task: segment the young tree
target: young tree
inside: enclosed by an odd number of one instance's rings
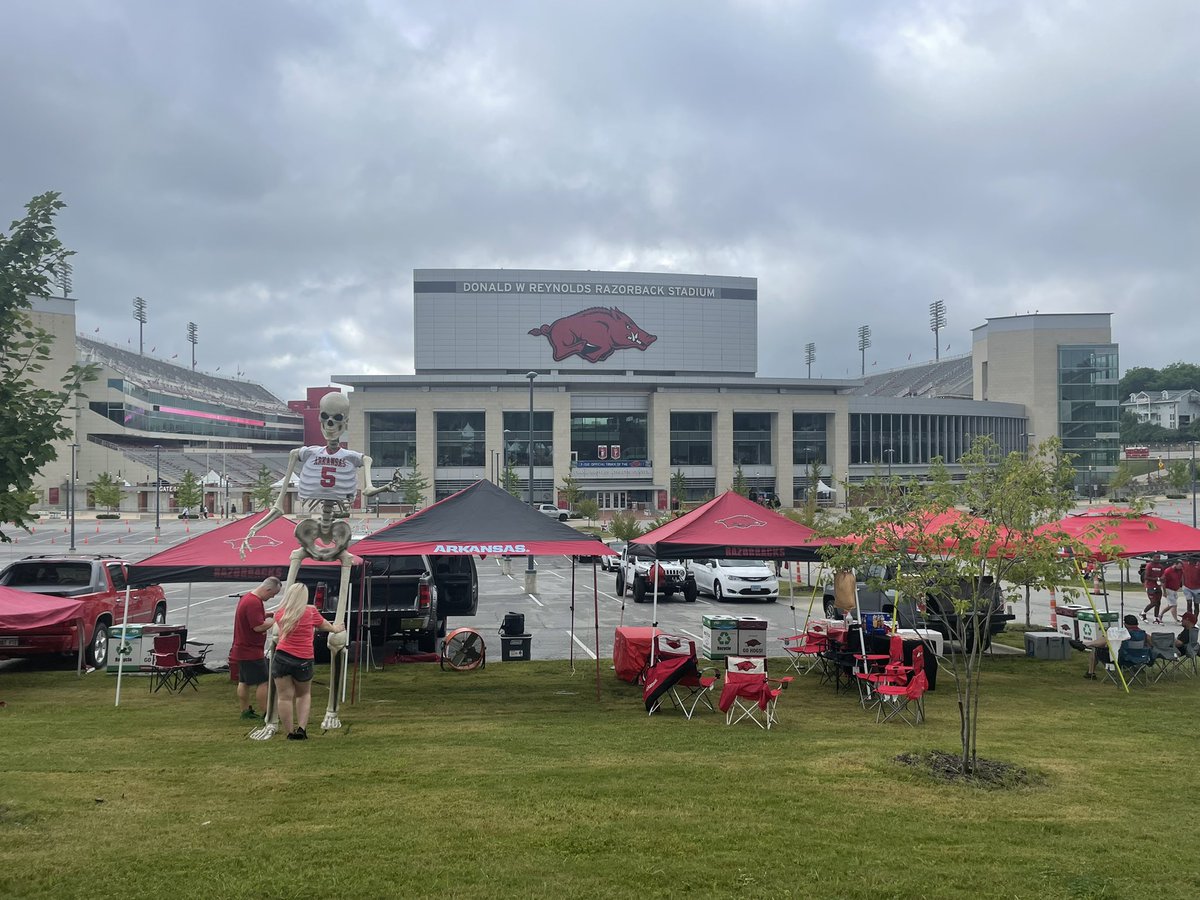
[[[256,479],[250,487],[250,494],[255,503],[262,509],[266,509],[272,505],[275,497],[274,479],[266,464],[261,464]]]
[[[418,464],[414,461],[412,472],[402,479],[402,492],[403,502],[415,508],[424,504],[427,491],[431,486],[429,481],[420,470]]]
[[[598,502],[592,498],[586,498],[579,501],[576,510],[589,524],[595,520],[599,513],[599,509]]]
[[[72,437],[72,427],[62,419],[62,412],[87,382],[95,379],[96,366],[70,366],[55,387],[40,385],[38,376],[50,359],[53,334],[32,324],[32,298],[49,298],[53,284],[71,254],[57,239],[53,216],[65,206],[55,191],[34,197],[26,206],[26,216],[11,223],[9,235],[0,233],[0,414],[5,426],[0,431],[0,521],[24,529],[33,518],[29,512],[38,495],[32,485],[39,470],[58,457],[52,443]],[[0,542],[11,542],[10,536],[0,527]]]
[[[1182,493],[1188,490],[1191,484],[1190,473],[1190,463],[1181,460],[1171,461],[1168,469],[1167,478],[1169,489],[1175,493]]]
[[[610,530],[613,536],[621,541],[628,542],[643,534],[643,529],[634,516],[626,512],[618,512],[612,518],[610,524]]]
[[[744,497],[749,495],[750,489],[741,464],[739,463],[736,469],[732,485],[732,490],[736,493]]]
[[[518,499],[522,499],[518,475],[512,462],[508,461],[502,475],[501,483],[501,487],[510,494]]]
[[[1130,486],[1133,480],[1132,473],[1127,461],[1121,461],[1109,482],[1109,487],[1114,497],[1121,496]]]
[[[560,490],[560,498],[566,502],[568,510],[579,512],[579,507],[584,498],[584,492],[578,480],[574,475],[574,463],[572,463],[568,473],[564,476]]]
[[[109,472],[104,472],[98,476],[92,486],[93,497],[96,505],[104,508],[111,512],[120,505],[122,497],[121,487]]]
[[[1051,529],[1039,533],[1035,529],[1060,518],[1070,507],[1070,466],[1059,455],[1057,438],[1042,444],[1034,454],[1013,453],[1001,458],[991,438],[977,438],[960,462],[966,478],[954,482],[940,458],[933,461],[928,481],[872,485],[878,504],[873,510],[855,509],[825,533],[834,536],[864,535],[863,539],[828,548],[827,561],[836,571],[880,565],[879,587],[897,591],[899,597],[926,599],[926,618],[958,648],[946,656],[954,679],[960,717],[960,749],[957,755],[962,775],[973,778],[977,768],[977,743],[983,667],[994,617],[1004,613],[1003,599],[1016,600],[1022,582],[1042,589],[1068,583],[1060,550],[1073,542]],[[960,515],[944,515],[954,507],[971,511]],[[945,524],[932,528],[934,517],[941,517]],[[997,599],[992,584],[1006,592]]]
[[[180,509],[196,514],[204,499],[202,488],[195,473],[188,469],[184,473],[176,488],[175,497],[176,504]]]
[[[672,475],[670,481],[671,509],[682,509],[682,507],[687,495],[687,480],[681,469],[677,469]]]

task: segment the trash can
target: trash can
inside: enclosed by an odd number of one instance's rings
[[[119,665],[124,673],[137,672],[152,665],[153,659],[147,660],[143,648],[143,624],[123,625],[115,625],[110,628],[108,638],[108,659],[106,671],[111,674],[117,674]]]
[[[738,631],[738,620],[732,616],[722,615],[704,615],[702,619],[702,654],[707,660],[724,659],[731,655],[737,655]]]
[[[519,634],[511,635],[501,633],[501,661],[528,661],[531,657],[531,634]]]
[[[1103,637],[1106,630],[1116,625],[1119,619],[1119,614],[1114,612],[1101,612],[1097,614],[1088,609],[1077,614],[1079,640],[1085,643]]]
[[[756,617],[741,617],[737,619],[738,636],[736,656],[766,656],[766,633],[768,624],[767,620]]]
[[[1081,640],[1079,629],[1079,614],[1083,612],[1090,612],[1090,607],[1079,605],[1057,605],[1054,610],[1058,618],[1057,625],[1057,631],[1071,640]]]

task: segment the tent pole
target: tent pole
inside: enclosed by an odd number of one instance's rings
[[[658,563],[657,551],[648,570],[652,586],[653,601],[652,606],[652,621],[651,644],[650,665],[653,666],[656,662],[655,654],[656,644],[656,635],[658,626],[657,617],[658,585],[658,580],[655,576],[655,567]]]
[[[189,581],[187,593],[185,613],[185,630],[190,626],[190,609],[192,596],[192,582]]]
[[[79,637],[78,643],[79,647],[77,657],[77,677],[81,677],[83,673],[84,641],[83,637],[86,625],[85,621],[82,617],[77,620],[77,633]]]
[[[123,669],[123,663],[124,655],[118,652],[118,664],[117,677],[114,706],[119,707]],[[128,614],[130,595],[130,587],[127,579],[127,584],[125,594],[124,609],[122,623],[122,644],[126,640],[127,636],[126,632],[128,623]]]
[[[601,689],[600,684],[600,659],[598,608],[598,583],[597,564],[593,561],[593,589],[594,611],[594,634],[596,677],[596,688],[597,702],[599,702]]]
[[[571,639],[569,643],[569,660],[571,673],[574,674],[575,670],[574,657],[575,633],[575,598],[576,557],[572,556],[571,561],[572,565],[571,570],[571,591],[570,614],[570,633]]]

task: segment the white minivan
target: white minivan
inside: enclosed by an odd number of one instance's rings
[[[712,595],[717,602],[727,599],[755,599],[774,603],[779,597],[778,581],[772,569],[764,561],[701,558],[693,560],[688,564],[690,572],[694,575],[698,591]]]

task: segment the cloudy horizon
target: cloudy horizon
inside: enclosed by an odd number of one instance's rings
[[[971,330],[991,317],[1028,313],[1111,312],[1124,369],[1199,360],[1186,321],[1200,270],[1196,161],[1200,156],[1200,10],[1191,2],[810,2],[458,2],[127,2],[14,0],[0,42],[7,166],[0,182],[0,219],[5,227],[36,193],[61,191],[60,238],[72,249],[80,333],[137,350],[134,296],[148,302],[145,350],[188,364],[187,322],[198,324],[197,368],[229,377],[239,370],[287,400],[339,373],[412,373],[412,271],[419,268],[527,268],[691,273],[756,277],[759,291],[759,375],[802,378],[804,344],[816,343],[815,378],[859,375],[858,326],[872,328],[867,373],[934,358],[928,304],[946,302],[941,356],[968,353]]]

